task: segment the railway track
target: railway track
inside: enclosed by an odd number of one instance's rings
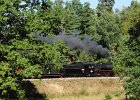
[[[22,79],[26,81],[27,80],[32,81],[36,80],[34,81],[39,80],[43,80],[41,81],[46,80],[76,80],[89,79],[94,79],[92,80],[101,79],[116,79],[120,80],[120,78],[118,77],[68,77],[66,78],[50,78],[36,79]]]

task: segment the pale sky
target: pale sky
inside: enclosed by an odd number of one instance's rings
[[[132,0],[115,0],[115,3],[114,8],[122,9],[124,7],[122,6],[128,7],[130,5]],[[97,4],[98,4],[98,0],[80,0],[82,3],[87,1],[90,2],[92,8],[96,8]],[[139,1],[140,1],[140,0],[136,0]]]

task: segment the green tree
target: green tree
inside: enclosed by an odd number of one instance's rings
[[[140,24],[140,13],[139,8],[140,10],[140,4],[136,1],[132,1],[131,6],[123,11],[122,14],[122,21],[123,19],[122,25],[122,29],[123,33],[127,35],[128,37],[128,41],[127,39],[126,45],[128,48],[128,52],[125,58],[126,58],[125,60],[125,64],[127,67],[126,71],[125,72],[128,77],[128,79],[125,84],[124,86],[127,94],[128,96],[129,94],[130,98],[132,98],[136,100],[140,97],[140,90],[139,86],[140,78],[139,80],[140,74],[139,76],[140,70],[140,55],[139,57],[140,53],[140,26],[139,28]]]
[[[82,11],[83,5],[80,1],[81,0],[73,0],[71,1],[72,5],[72,6],[76,12],[76,15],[80,16]]]
[[[96,28],[96,18],[94,10],[91,8],[90,9],[90,4],[87,2],[86,1],[83,5],[80,17],[81,17],[80,21],[80,25],[79,29],[81,32],[81,34],[87,34],[91,35],[95,34],[96,30],[95,26]]]
[[[80,25],[80,19],[78,15],[77,16],[76,11],[73,6],[72,2],[66,2],[65,5],[65,15],[64,22],[65,22],[63,26],[65,30],[66,35],[67,34],[70,34],[74,32],[78,31],[78,29]]]
[[[115,42],[118,40],[114,37],[119,37],[120,33],[119,35],[120,31],[120,24],[119,26],[120,22],[120,18],[119,15],[113,14],[114,13],[103,12],[102,16],[100,16],[98,21],[97,28],[98,29],[97,32],[99,34],[102,36],[101,41],[101,43],[106,45],[107,47],[112,48],[108,45],[112,45],[110,44],[114,41]]]
[[[31,2],[25,2],[25,4],[21,5],[22,0],[12,0],[14,1],[6,0],[1,0],[0,3],[0,34],[0,61],[1,59],[0,66],[0,98],[5,98],[3,97],[9,98],[10,96],[11,95],[16,98],[23,99],[25,95],[23,90],[20,87],[19,81],[23,81],[18,79],[24,77],[32,77],[40,75],[42,66],[48,66],[46,65],[50,63],[54,63],[57,64],[53,67],[60,68],[63,61],[69,61],[66,57],[70,49],[63,44],[62,42],[50,44],[40,41],[37,40],[32,33],[38,31],[42,33],[50,32],[47,34],[53,34],[53,31],[49,30],[49,29],[53,24],[49,22],[53,21],[50,19],[49,21],[43,22],[43,18],[45,19],[46,17],[42,17],[42,19],[40,19],[41,15],[43,15],[45,11],[44,4],[43,3],[39,3],[39,1]],[[51,7],[50,7],[46,9],[47,13],[52,14],[54,13],[50,13]],[[11,92],[16,94],[12,95]],[[51,17],[51,14],[47,16]],[[50,4],[52,3],[47,0]],[[55,18],[55,14],[53,17]],[[39,5],[42,4],[41,6]],[[42,22],[44,23],[39,23]]]
[[[105,10],[111,12],[112,12],[113,7],[115,3],[115,0],[98,0],[99,2],[97,6],[97,10],[101,11]]]

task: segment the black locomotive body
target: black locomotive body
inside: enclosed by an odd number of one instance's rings
[[[63,65],[63,68],[60,69],[60,76],[63,77],[75,76],[78,77],[78,76],[85,77],[96,77],[103,76],[107,77],[110,76],[110,77],[114,76],[114,73],[112,69],[112,64],[110,63],[106,64],[102,63],[93,64],[95,63],[89,63],[75,62],[77,63],[67,64]]]
[[[42,77],[102,77],[100,76],[107,77],[113,77],[115,75],[112,69],[113,69],[112,64],[113,63],[95,63],[97,64],[90,62],[85,62],[87,63],[79,62],[73,62],[75,63],[68,64],[64,64],[62,68],[58,70],[59,69],[54,69],[54,65],[49,65],[49,67],[45,68],[42,69]]]
[[[84,69],[85,71],[84,64],[79,62],[78,63],[66,64],[62,66],[64,67],[60,69],[60,76],[63,77],[76,76],[84,76]]]

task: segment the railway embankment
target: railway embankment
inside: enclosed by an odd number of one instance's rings
[[[122,79],[121,81],[118,77],[97,77],[95,78],[90,77],[86,78],[62,78],[44,79],[29,79],[27,80],[34,84],[38,92],[44,94],[51,100],[59,100],[59,98],[61,98],[60,100],[64,98],[70,98],[72,99],[66,99],[69,100],[75,100],[73,98],[77,98],[76,100],[102,100],[107,96],[108,96],[115,99],[113,100],[124,100],[121,98],[124,98],[124,91],[122,83]],[[82,98],[86,97],[89,99],[77,99],[81,97],[82,95]],[[97,99],[92,99],[95,98]],[[120,99],[117,99],[118,98]]]

